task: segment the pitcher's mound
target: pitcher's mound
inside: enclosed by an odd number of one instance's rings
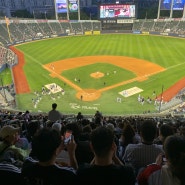
[[[84,89],[82,90],[78,92],[77,92],[76,96],[77,98],[82,100],[83,101],[93,101],[97,99],[101,96],[101,92],[97,91],[99,90],[91,89]]]
[[[104,76],[104,73],[98,71],[94,73],[91,73],[90,75],[91,77],[96,78],[100,78]]]

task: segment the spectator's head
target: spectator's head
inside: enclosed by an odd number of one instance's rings
[[[56,109],[57,108],[57,104],[55,103],[52,104],[52,109]]]
[[[39,129],[40,131],[41,125],[40,127],[40,122],[37,120],[31,120],[27,126],[27,138],[29,142],[31,142],[33,137],[37,132]]]
[[[61,135],[62,124],[58,122],[54,122],[56,123],[53,123],[52,128],[53,129],[57,130]]]
[[[82,128],[82,132],[85,133],[91,133],[92,131],[92,129],[89,123],[88,125],[86,125]]]
[[[45,162],[49,161],[54,157],[52,156],[56,156],[56,154],[61,143],[61,136],[58,131],[55,130],[50,128],[45,128],[41,129],[37,132],[32,141],[32,151],[35,157],[41,162]]]
[[[112,123],[108,123],[107,122],[106,127],[110,129],[114,132],[115,128],[113,124]]]
[[[114,141],[115,137],[114,135],[114,131],[104,126],[100,126],[98,127],[92,131],[90,139],[91,143],[91,147],[93,151],[96,156],[102,158],[108,155],[111,151],[114,152]]]
[[[165,155],[168,161],[168,163],[173,174],[177,176],[181,181],[181,184],[184,184],[185,182],[185,138],[181,136],[173,135],[167,137],[164,143],[164,147]]]
[[[164,124],[160,126],[159,131],[159,135],[160,139],[162,142],[163,144],[167,136],[173,135],[174,133],[174,131],[173,127],[167,124]]]
[[[157,134],[157,127],[155,121],[151,120],[145,120],[141,125],[140,132],[143,142],[150,143],[152,143],[155,138]]]
[[[20,128],[16,128],[12,126],[8,125],[4,126],[0,129],[0,138],[5,142],[8,144],[13,144],[17,141],[20,130]]]
[[[122,134],[122,135],[124,139],[124,145],[126,146],[131,143],[133,143],[134,139],[135,133],[133,126],[130,124],[126,124],[123,129]]]

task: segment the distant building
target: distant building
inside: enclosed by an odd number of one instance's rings
[[[0,11],[2,10],[6,12],[11,12],[10,13],[17,11],[15,10],[27,10],[31,13],[35,14],[39,12],[40,13],[50,13],[52,11],[53,13],[55,9],[54,4],[55,1],[53,0],[0,0]],[[80,7],[91,7],[95,2],[92,0],[85,0],[87,1],[80,0]],[[6,13],[7,17],[9,15]]]
[[[3,10],[3,12],[6,16],[11,17],[15,11],[20,10],[26,10],[30,12],[31,14],[38,13],[49,13],[54,12],[54,0],[20,0],[0,0],[0,11]]]

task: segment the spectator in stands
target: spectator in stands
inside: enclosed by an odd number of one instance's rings
[[[145,119],[141,125],[140,129],[141,141],[143,142],[136,144],[129,144],[126,148],[125,153],[123,157],[123,162],[124,160],[125,164],[129,164],[133,166],[135,170],[136,175],[141,168],[146,167],[146,165],[153,163],[158,155],[163,152],[163,148],[162,145],[153,144],[153,142],[156,136],[157,132],[157,127],[155,121],[154,121],[151,119]]]
[[[135,177],[133,169],[131,167],[125,166],[123,164],[116,155],[116,151],[117,149],[116,145],[114,141],[115,136],[113,131],[110,129],[104,126],[100,126],[98,127],[92,131],[90,145],[92,150],[94,154],[94,158],[91,164],[87,164],[79,167],[77,171],[78,181],[79,179],[79,184],[83,185],[90,184],[94,185],[99,184],[108,184],[115,185],[119,184],[128,185],[134,185],[136,180]]]
[[[84,117],[81,112],[78,112],[77,116],[76,117],[77,121],[81,122],[82,121]]]
[[[185,183],[185,138],[180,136],[174,135],[172,135],[167,137],[164,143],[164,149],[166,161],[164,165],[164,161],[163,163],[164,155],[160,154],[157,158],[155,164],[148,165],[139,175],[138,178],[138,184],[141,185],[148,185],[146,184],[155,185],[184,185]]]
[[[39,129],[40,131],[41,126],[38,120],[31,120],[28,124],[26,128],[26,136],[29,142],[31,143],[34,135],[36,134]]]
[[[130,123],[126,123],[124,127],[120,138],[119,139],[119,145],[118,147],[119,157],[121,160],[123,156],[126,148],[128,144],[137,144],[141,141],[136,137],[136,135],[135,131],[133,127]]]
[[[19,148],[23,149],[24,150],[29,150],[29,144],[28,139],[24,136],[23,131],[21,125],[22,127],[22,125],[19,119],[14,119],[16,118],[12,117],[8,124],[14,127],[14,128],[18,128],[16,127],[20,128],[19,131],[18,131],[16,136],[14,145]]]
[[[97,110],[94,116],[95,120],[95,124],[100,125],[102,124],[103,117],[101,113],[98,111]]]
[[[54,124],[53,122],[52,129],[53,129],[57,130],[61,135],[62,125],[60,122],[55,122]]]
[[[159,128],[159,135],[154,141],[155,144],[163,145],[164,142],[167,137],[174,134],[174,132],[175,134],[174,129],[171,125],[167,124],[162,124]]]
[[[17,141],[15,142],[15,146],[24,150],[29,150],[30,148],[29,142],[27,138],[25,137],[21,137],[20,134],[17,136]]]
[[[27,109],[26,111],[23,115],[23,119],[27,122],[30,121],[31,117],[30,119],[30,113]]]
[[[93,158],[94,155],[93,155],[91,150],[89,146],[89,140],[90,136],[89,136],[92,130],[92,128],[91,127],[87,125],[83,127],[80,124],[76,122],[71,122],[73,123],[68,123],[63,127],[64,131],[63,131],[65,134],[65,131],[71,131],[74,137],[74,139],[77,144],[76,150],[75,153],[78,164],[80,165],[84,163],[90,163]],[[64,151],[60,153],[59,157],[67,159],[67,156],[65,155],[65,151]]]
[[[110,129],[114,132],[114,137],[115,135],[114,140],[115,143],[117,147],[119,143],[119,138],[117,137],[117,133],[116,133],[114,124],[112,123],[104,123],[104,127],[105,126]]]
[[[38,132],[34,137],[32,143],[32,150],[34,154],[37,158],[37,160],[33,160],[32,158],[28,158],[24,163],[23,165],[22,172],[23,176],[32,184],[37,185],[38,183],[43,185],[48,184],[56,185],[65,184],[77,184],[77,181],[75,171],[78,168],[75,156],[76,143],[75,143],[73,137],[70,142],[66,144],[70,159],[70,167],[64,167],[60,165],[56,164],[56,158],[59,153],[64,149],[64,143],[63,138],[61,141],[61,136],[58,131],[55,130],[51,128],[43,128],[38,131]]]
[[[48,115],[48,119],[53,123],[57,121],[61,121],[63,119],[63,115],[58,111],[56,110],[57,106],[56,102],[55,104],[54,102],[52,105],[52,109],[53,110],[49,111]]]
[[[67,129],[68,130],[72,131],[74,138],[75,142],[78,142],[79,137],[80,133],[81,135],[82,129],[81,125],[75,122],[72,122],[70,123],[65,124],[64,128],[63,126],[63,131],[64,133]]]
[[[24,150],[20,148],[15,146],[16,141],[17,142],[19,134],[20,128],[16,128],[12,126],[8,125],[4,125],[0,130],[0,137],[2,140],[2,142],[0,144],[0,160],[1,162],[5,162],[16,165],[16,166],[21,167],[23,162],[24,162],[25,158],[29,155],[29,150]]]
[[[76,151],[76,157],[79,165],[86,164],[84,163],[89,163],[93,160],[94,156],[94,155],[90,147],[90,135],[92,131],[92,129],[90,125],[89,123],[89,125],[85,125],[82,129],[82,131],[79,136],[78,139]]]
[[[79,136],[82,131],[81,126],[75,122],[71,122],[73,123],[67,123],[63,124],[61,133],[62,137],[65,137],[66,132],[67,132],[70,133],[68,132],[72,133],[74,140],[77,145],[78,148],[78,144]],[[69,163],[69,157],[67,149],[65,147],[65,150],[62,150],[59,155],[58,154],[57,160],[61,161],[62,158],[62,162],[65,161],[63,162]],[[76,149],[77,151],[77,148]]]

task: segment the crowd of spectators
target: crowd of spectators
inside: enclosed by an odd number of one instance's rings
[[[0,37],[0,42],[4,44],[5,46],[17,43],[28,42],[34,40],[45,38],[58,36],[67,34],[74,35],[81,35],[85,33],[85,32],[100,31],[102,30],[102,26],[100,21],[72,22],[61,22],[54,20],[50,22],[46,20],[28,20],[30,21],[22,20],[17,20],[15,21],[10,23],[9,28],[11,40],[7,32],[6,25],[5,23],[1,23],[0,26],[0,30],[3,34]],[[136,30],[139,31],[143,31],[147,32],[152,31],[166,33],[166,32],[184,35],[185,31],[184,27],[185,21],[180,19],[177,20],[173,19],[161,19],[157,20],[149,19],[144,19],[140,20],[134,20],[133,25],[129,27],[134,31]],[[129,23],[125,24],[126,25]]]
[[[133,30],[139,30],[145,32],[155,32],[168,33],[172,33],[184,35],[185,33],[185,23],[183,19],[176,20],[170,19],[163,19],[155,20],[155,21],[152,19],[143,19],[141,20],[136,20],[133,25]]]
[[[67,34],[75,35],[75,34],[79,35],[80,33],[81,35],[86,31],[100,31],[101,27],[101,22],[97,21],[93,23],[91,21],[87,22],[61,22],[54,20],[52,22],[48,22],[47,20],[43,21],[37,20],[30,20],[28,21],[18,20],[10,23],[9,28],[10,36],[8,35],[5,23],[1,23],[0,26],[0,31],[4,32],[5,33],[0,36],[0,42],[6,46],[18,43],[27,42],[34,40],[51,37],[54,37]]]
[[[9,49],[6,48],[2,46],[0,46],[0,68],[5,64],[6,64],[10,66],[12,66],[16,64],[17,62],[17,58],[15,53]]]
[[[13,112],[4,110],[0,110],[0,174],[7,177],[9,175],[6,181],[8,185],[19,184],[51,184],[56,185],[64,183],[73,184],[78,182],[81,184],[121,184],[136,184],[140,185],[147,184],[151,184],[168,185],[166,178],[160,178],[160,172],[165,171],[175,185],[184,185],[184,177],[185,165],[184,163],[185,149],[184,145],[185,141],[185,120],[180,117],[171,117],[169,114],[164,117],[124,116],[105,116],[101,114],[101,118],[96,122],[96,113],[91,117],[84,115],[79,118],[79,113],[72,120],[68,121],[67,116],[60,113],[57,109],[57,104],[53,102],[51,111],[46,114],[33,114],[28,111],[22,112]],[[71,133],[69,142],[64,142],[67,130]],[[156,183],[152,177],[156,177],[155,170],[158,174],[157,179],[160,179],[160,183]],[[165,164],[161,163],[164,155],[166,159]],[[59,117],[56,119],[52,119],[56,113]],[[171,143],[177,143],[171,147]],[[51,112],[54,112],[51,117]]]

